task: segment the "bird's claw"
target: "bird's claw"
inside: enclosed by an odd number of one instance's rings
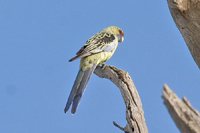
[[[106,65],[107,64],[102,63],[104,64],[100,64],[99,66],[101,69],[105,69]]]

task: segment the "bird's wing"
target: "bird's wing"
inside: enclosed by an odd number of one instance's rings
[[[74,57],[69,60],[70,62],[80,57],[80,58],[88,56],[92,54],[95,54],[100,52],[105,51],[111,50],[113,46],[112,45],[108,45],[110,44],[116,40],[118,38],[112,34],[105,32],[101,32],[97,34],[90,38],[82,48],[77,52],[75,57]]]
[[[65,114],[68,111],[72,103],[72,107],[71,112],[72,113],[74,114],[76,111],[77,107],[79,103],[83,93],[86,87],[88,81],[91,75],[95,69],[96,68],[96,64],[93,65],[93,66],[88,69],[84,71],[81,69],[80,69],[73,86],[71,91],[67,102],[64,110]]]

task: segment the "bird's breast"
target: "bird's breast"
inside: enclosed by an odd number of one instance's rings
[[[101,64],[105,62],[113,55],[114,51],[112,52],[102,52],[92,55],[85,57],[81,59],[80,66],[83,71],[87,70],[93,66],[93,65],[97,65]]]

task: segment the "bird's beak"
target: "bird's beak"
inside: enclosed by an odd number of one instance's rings
[[[124,41],[124,37],[122,36],[120,36],[119,42],[123,42]]]
[[[117,35],[118,39],[118,42],[123,42],[124,40],[124,36],[122,34],[118,34],[120,35]]]

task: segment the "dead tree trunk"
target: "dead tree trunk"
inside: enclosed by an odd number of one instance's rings
[[[168,4],[171,14],[173,18],[187,45],[193,58],[200,69],[200,0],[168,0]],[[200,115],[198,111],[192,108],[191,104],[189,102],[185,97],[181,100],[177,97],[175,93],[166,85],[164,85],[163,94],[163,96],[164,102],[171,116],[175,122],[177,126],[182,133],[200,133]]]
[[[112,123],[126,133],[148,133],[148,130],[145,122],[144,113],[142,108],[142,104],[138,93],[129,74],[126,72],[122,70],[117,69],[117,68],[112,66],[108,66],[104,65],[103,67],[97,67],[95,71],[95,74],[100,77],[103,78],[109,79],[119,88],[124,100],[126,107],[126,116],[127,124],[124,128],[120,126],[115,122]]]
[[[190,103],[185,97],[181,100],[177,97],[175,93],[166,85],[164,85],[163,94],[164,104],[165,102],[166,107],[167,107],[170,114],[177,126],[181,132],[182,133],[200,133],[200,114],[197,110],[193,109]]]
[[[185,41],[196,63],[199,67],[200,69],[200,0],[168,0],[168,5],[172,16],[175,22]]]

